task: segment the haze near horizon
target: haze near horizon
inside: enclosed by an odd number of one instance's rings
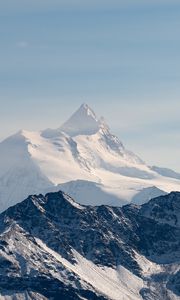
[[[180,7],[179,1],[143,1],[139,0],[131,1],[89,1],[85,2],[81,0],[73,1],[40,0],[27,2],[20,0],[11,1],[7,0],[0,3],[1,47],[0,65],[1,63],[0,77],[1,87],[0,91],[1,121],[0,140],[22,128],[30,130],[40,130],[48,127],[57,128],[79,107],[82,102],[87,102],[99,116],[103,115],[114,133],[122,140],[126,147],[139,155],[147,164],[164,166],[180,171],[179,144],[179,135],[180,127],[179,122],[180,98],[179,77],[180,61],[179,57],[180,49],[179,33]]]

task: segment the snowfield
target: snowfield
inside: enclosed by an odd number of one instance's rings
[[[102,118],[98,119],[93,111],[84,103],[79,109],[66,123],[56,130],[48,129],[38,132],[32,132],[23,130],[12,136],[0,143],[0,210],[2,211],[8,207],[24,199],[30,194],[44,193],[62,188],[66,192],[76,199],[79,203],[97,205],[105,204],[119,206],[129,202],[140,203],[148,201],[151,198],[172,191],[180,191],[180,182],[179,175],[172,171],[155,167],[149,167],[137,156],[125,148],[120,140],[110,132],[109,128]],[[94,196],[98,194],[98,198]]]

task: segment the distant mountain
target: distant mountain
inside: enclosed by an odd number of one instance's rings
[[[67,195],[60,192],[36,196],[30,196],[22,202],[0,214],[0,299],[16,300],[34,299],[40,299],[44,300],[51,299],[57,300],[62,299],[71,300],[91,299],[104,300],[176,300],[180,299],[180,193],[172,193],[152,200],[146,204],[139,206],[132,204],[120,208],[107,206],[83,206],[78,204]]]
[[[98,118],[93,111],[87,104],[83,104],[70,118],[70,119],[57,129],[48,129],[38,132],[32,132],[23,130],[8,138],[0,143],[0,211],[24,199],[30,194],[43,193],[56,190],[60,188],[66,191],[78,201],[83,204],[91,204],[95,205],[108,204],[119,206],[132,201],[136,203],[141,203],[148,200],[153,196],[157,196],[161,193],[173,191],[173,190],[180,191],[180,178],[174,175],[173,171],[166,172],[162,169],[148,166],[136,155],[125,148],[123,144],[116,136],[112,134],[108,126],[102,117]],[[96,196],[98,191],[98,199]]]
[[[167,193],[161,190],[154,186],[150,187],[148,187],[143,189],[133,197],[131,202],[135,204],[141,205],[146,202],[147,202],[153,198],[163,195],[166,195]]]
[[[166,168],[161,168],[156,166],[152,166],[151,169],[152,170],[165,177],[173,178],[178,179],[180,180],[180,173],[178,173],[170,169]]]

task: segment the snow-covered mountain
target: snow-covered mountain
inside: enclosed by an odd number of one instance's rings
[[[30,196],[22,202],[0,214],[0,299],[5,300],[37,300],[58,299],[75,300],[179,300],[180,298],[180,193],[174,193],[152,200],[146,204],[139,206],[132,204],[120,208],[107,206],[83,206],[78,204],[67,195],[60,192],[36,196]]]
[[[148,166],[137,156],[133,153],[127,150],[122,143],[110,130],[103,118],[98,118],[92,110],[87,104],[83,104],[72,116],[70,119],[57,129],[48,129],[38,132],[32,132],[23,130],[8,138],[0,143],[0,211],[26,198],[29,194],[40,193],[62,189],[67,192],[82,204],[94,204],[98,205],[103,204],[121,205],[132,201],[136,203],[143,203],[142,194],[147,200],[154,196],[158,196],[162,193],[175,190],[180,192],[180,179],[179,175],[169,170]],[[98,192],[98,199],[96,196]]]

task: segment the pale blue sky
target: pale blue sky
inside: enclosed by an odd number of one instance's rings
[[[33,130],[49,127],[58,127],[82,102],[86,102],[99,114],[104,115],[113,131],[120,137],[126,146],[138,154],[150,164],[157,164],[170,167],[180,171],[180,124],[179,120],[180,104],[180,1],[166,0],[98,0],[1,0],[0,6],[0,139],[22,128]]]

